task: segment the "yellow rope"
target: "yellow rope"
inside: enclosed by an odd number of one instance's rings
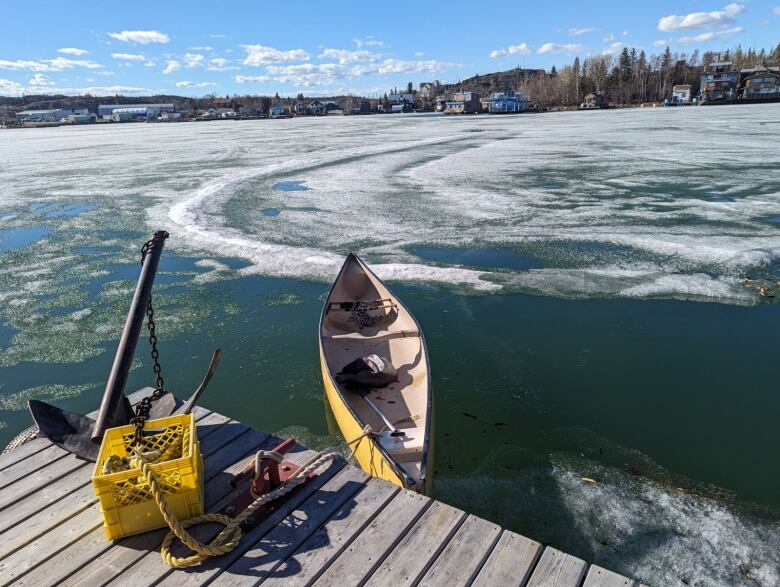
[[[171,530],[166,536],[162,544],[161,555],[164,561],[173,568],[186,568],[197,564],[208,557],[224,555],[233,550],[238,544],[242,536],[240,525],[263,505],[288,493],[305,481],[307,476],[327,461],[344,458],[336,452],[320,453],[299,469],[284,483],[272,491],[257,497],[248,508],[234,518],[221,514],[204,514],[181,522],[173,513],[150,467],[150,461],[146,459],[144,454],[137,452],[130,460],[130,465],[139,470],[143,478],[149,486],[151,494],[157,504],[164,519]],[[204,522],[213,522],[226,525],[209,544],[202,544],[187,532],[186,528]],[[172,554],[170,548],[176,537],[196,554],[185,557],[177,557]],[[282,460],[282,455],[273,451],[257,451],[256,464],[263,458],[272,458],[278,462]]]

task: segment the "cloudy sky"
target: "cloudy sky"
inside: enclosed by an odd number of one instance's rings
[[[207,3],[169,1],[120,3],[82,1],[75,4],[41,0],[26,8],[23,3],[0,0],[0,95],[20,95],[24,93],[111,94],[174,93],[188,95],[242,93],[379,94],[396,85],[435,79],[454,81],[471,75],[518,66],[547,68],[569,62],[576,55],[583,57],[618,52],[626,45],[660,53],[667,44],[677,53],[689,52],[694,48],[715,50],[737,45],[769,48],[780,40],[780,0],[748,0],[727,4],[716,0],[632,1],[509,3],[501,4],[452,0],[444,4],[411,2],[326,2],[272,3],[249,0],[214,1]]]

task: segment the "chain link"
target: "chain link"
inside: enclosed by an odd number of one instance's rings
[[[153,393],[140,401],[135,408],[135,417],[129,422],[135,426],[135,443],[142,443],[144,423],[148,420],[152,404],[168,392],[165,388],[159,361],[159,351],[157,347],[156,325],[154,319],[154,312],[151,293],[150,294],[146,310],[148,332],[155,377],[155,389]],[[141,263],[143,264],[148,253],[154,245],[154,238],[146,242],[141,249]],[[168,233],[161,233],[162,238],[167,238]]]

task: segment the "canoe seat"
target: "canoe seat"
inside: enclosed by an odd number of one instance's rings
[[[392,436],[390,431],[385,431],[380,433],[378,440],[381,446],[393,455],[400,455],[422,453],[424,441],[424,428],[410,428],[408,429],[401,429],[406,434],[402,436]]]
[[[419,330],[413,330],[385,331],[378,331],[376,334],[367,336],[357,332],[345,334],[328,336],[323,337],[327,341],[349,341],[378,342],[392,339],[403,338],[413,338],[421,336]]]

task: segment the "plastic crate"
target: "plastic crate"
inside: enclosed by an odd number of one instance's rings
[[[150,493],[148,484],[140,477],[137,469],[104,474],[104,464],[111,454],[122,458],[130,454],[135,432],[134,426],[130,425],[106,430],[92,477],[92,482],[103,513],[105,534],[110,540],[166,526],[157,504]],[[203,489],[204,483],[203,461],[199,446],[193,414],[187,414],[147,421],[145,425],[144,450],[158,450],[164,453],[168,452],[167,459],[150,465],[174,513],[181,521],[204,513]]]

